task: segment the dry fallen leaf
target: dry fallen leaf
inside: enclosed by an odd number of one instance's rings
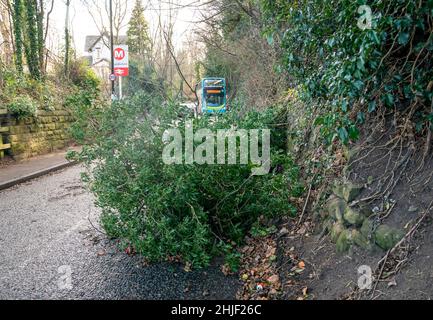
[[[305,269],[306,266],[304,261],[300,261],[298,265],[299,268],[301,269]]]
[[[192,269],[190,268],[192,267],[190,263],[186,263],[185,268],[184,266],[184,271],[187,272],[191,272]]]
[[[97,255],[97,256],[102,257],[100,256],[105,256],[106,255],[106,251],[104,250],[102,250],[98,252]]]
[[[274,275],[270,277],[269,276],[268,281],[269,283],[274,284],[278,283],[279,281],[280,280],[278,275]]]
[[[276,248],[274,247],[268,247],[268,249],[266,253],[266,258],[269,258],[275,255],[276,251]]]
[[[306,286],[302,291],[302,292],[305,298],[308,294],[308,289]]]

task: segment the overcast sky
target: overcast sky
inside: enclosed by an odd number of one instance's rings
[[[70,18],[73,34],[73,39],[78,56],[84,55],[84,46],[86,35],[98,35],[98,28],[96,27],[87,7],[82,4],[81,0],[71,0],[71,9]],[[177,21],[175,25],[175,44],[178,49],[182,42],[189,33],[193,27],[193,22],[200,18],[198,12],[194,6],[181,7],[183,5],[196,4],[205,1],[181,0],[173,0],[172,2],[180,4],[177,10]],[[66,11],[65,0],[54,0],[54,10],[51,16],[51,28],[49,44],[55,50],[60,50],[63,46],[63,39],[65,20],[65,15]],[[153,0],[149,1],[143,0],[143,4],[146,8],[145,14],[150,26],[151,31],[156,29],[159,11],[158,9],[160,4],[163,8],[162,13],[163,19],[167,14],[167,10],[163,10],[166,6],[167,0],[163,1]],[[128,6],[128,16],[126,21],[129,21],[130,16],[135,0],[127,0]],[[102,6],[108,0],[99,0]],[[126,34],[126,29],[121,34]]]

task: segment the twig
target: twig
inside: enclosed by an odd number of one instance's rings
[[[312,190],[312,189],[314,182],[316,176],[314,176],[310,184],[309,190],[308,193],[303,209],[302,213],[297,224],[298,227],[302,222],[304,216],[308,205]]]

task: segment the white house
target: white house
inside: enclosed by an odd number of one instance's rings
[[[102,80],[106,81],[108,90],[109,92],[110,84],[109,78],[111,71],[110,65],[111,61],[110,38],[108,34],[103,34],[101,35],[90,35],[86,37],[85,46],[84,50],[87,54],[86,58],[88,59],[90,65],[94,71]],[[119,36],[115,38],[115,43],[120,44],[126,44],[127,40],[127,36]]]

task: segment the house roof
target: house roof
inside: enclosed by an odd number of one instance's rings
[[[84,50],[86,51],[84,52],[91,52],[94,48],[97,43],[104,37],[105,37],[107,41],[109,38],[108,34],[104,34],[100,35],[90,35],[86,36],[85,46]],[[115,44],[126,44],[127,40],[127,36],[121,35],[117,37],[117,40],[115,37]],[[108,41],[104,42],[107,46]]]
[[[96,44],[101,38],[103,36],[88,35],[90,36],[86,36],[85,47],[85,52],[90,52]]]

